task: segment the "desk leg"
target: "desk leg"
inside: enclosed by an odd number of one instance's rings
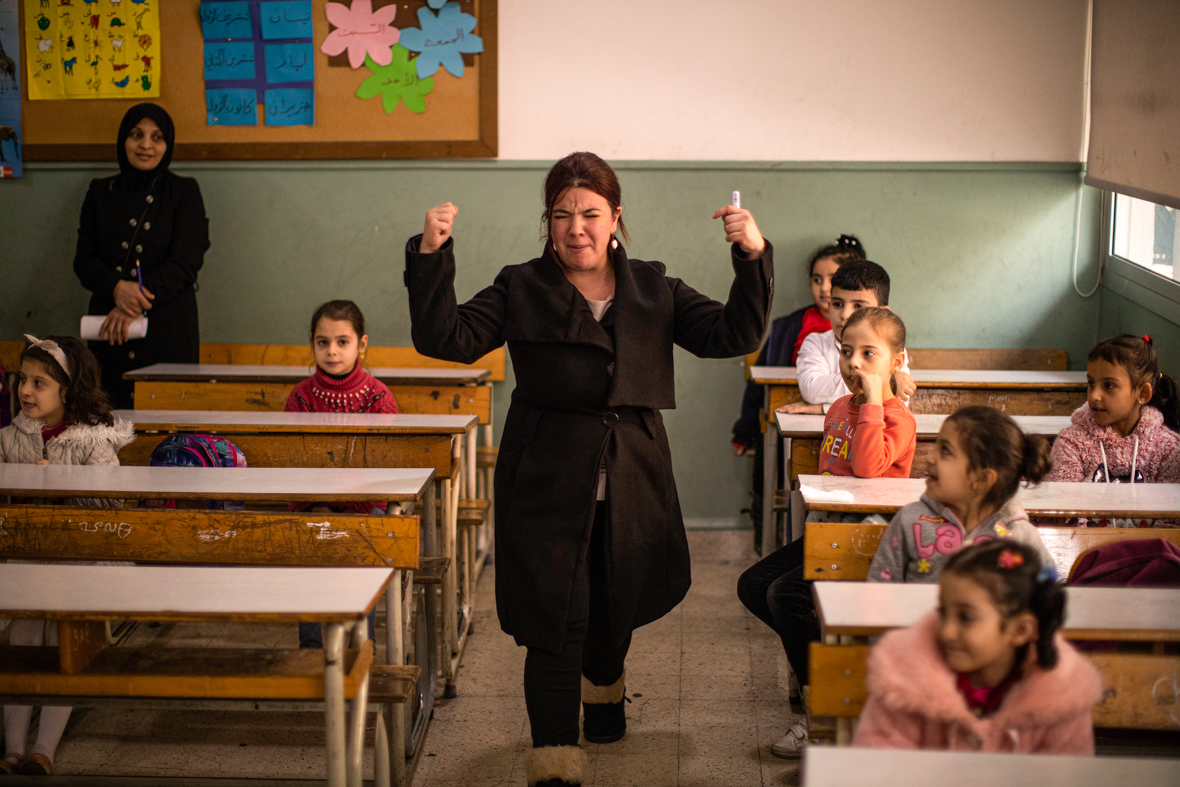
[[[477,448],[477,429],[473,429],[466,434],[466,441],[464,463],[465,468],[464,495],[466,499],[476,499]]]
[[[345,787],[347,779],[346,748],[346,720],[344,690],[344,624],[337,622],[326,624],[324,637],[326,726],[327,738],[327,780],[329,787]]]
[[[367,672],[362,678],[351,707],[351,729],[347,736],[347,787],[362,787],[363,765],[363,756],[370,676]],[[354,623],[352,634],[352,647],[361,647],[368,638],[368,626],[366,617]]]
[[[390,765],[392,765],[392,776],[399,785],[404,781],[405,765],[405,707],[400,704],[390,704],[378,715],[380,727],[386,727],[380,721],[388,714],[388,738],[380,728],[376,740],[376,749],[386,752],[386,771],[384,784],[390,784]],[[404,627],[402,589],[403,571],[396,570],[386,593],[386,664],[399,665],[405,664],[404,637]],[[380,786],[381,778],[374,777]],[[390,743],[387,749],[386,740]]]
[[[762,515],[762,556],[767,557],[778,548],[778,530],[777,517],[774,510],[774,503],[778,480],[777,445],[774,425],[764,424],[766,430],[763,436],[763,492]],[[767,397],[767,407],[769,407],[769,397]]]

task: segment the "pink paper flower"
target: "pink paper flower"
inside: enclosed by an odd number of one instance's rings
[[[364,64],[367,53],[377,65],[388,66],[392,61],[392,46],[398,43],[401,31],[391,26],[397,10],[396,4],[389,4],[373,12],[371,0],[352,0],[351,7],[330,1],[326,6],[326,17],[335,28],[322,43],[321,51],[330,56],[339,55],[347,49],[350,66],[355,70]]]

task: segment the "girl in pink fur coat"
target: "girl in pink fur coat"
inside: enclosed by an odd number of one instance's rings
[[[1064,618],[1065,596],[1052,565],[1042,566],[1036,550],[1012,540],[998,540],[964,549],[952,557],[941,574],[939,608],[913,626],[885,634],[869,657],[868,696],[853,742],[866,747],[1089,755],[1094,753],[1091,710],[1104,694],[1098,673],[1057,632]]]

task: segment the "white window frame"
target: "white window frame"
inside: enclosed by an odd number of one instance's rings
[[[1144,307],[1175,324],[1180,324],[1180,282],[1174,281],[1112,253],[1112,246],[1114,222],[1114,193],[1103,190],[1102,195],[1101,215],[1102,223],[1100,240],[1101,246],[1102,284],[1112,291]]]

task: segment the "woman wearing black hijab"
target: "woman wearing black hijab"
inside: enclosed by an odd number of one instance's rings
[[[92,292],[88,314],[106,316],[101,330],[102,340],[88,343],[102,366],[102,384],[118,408],[131,408],[133,385],[122,379],[125,372],[157,363],[198,363],[200,340],[196,297],[197,279],[205,251],[209,248],[208,223],[197,181],[170,173],[175,128],[166,110],[147,102],[130,108],[120,124],[117,146],[120,174],[92,181],[82,208],[74,270],[84,287]],[[127,340],[129,324],[144,313],[150,320],[146,338]]]

